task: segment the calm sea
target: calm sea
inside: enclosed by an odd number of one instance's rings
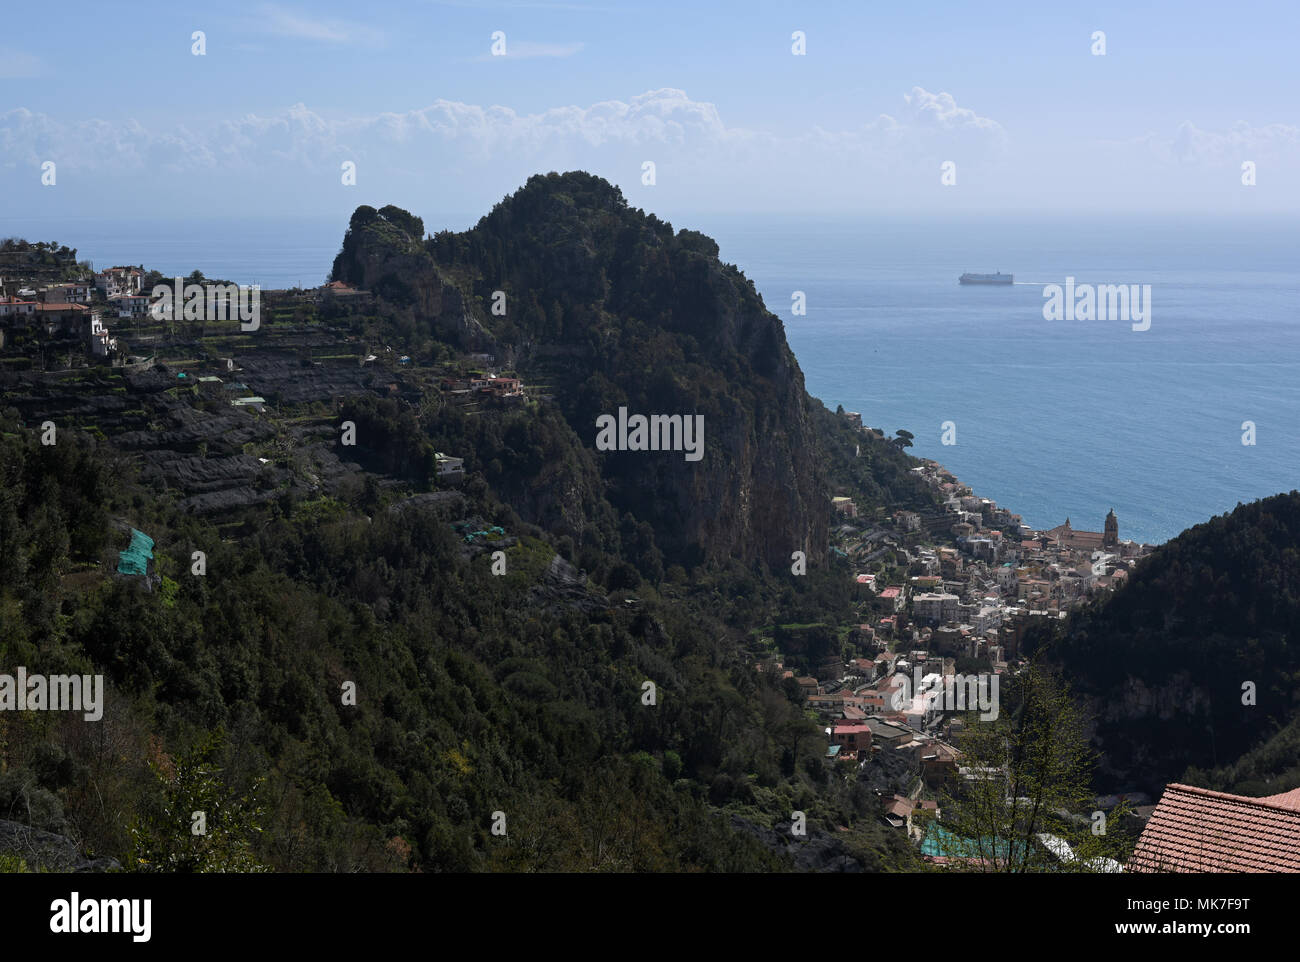
[[[1300,226],[1286,221],[1178,218],[797,218],[703,215],[690,224],[719,240],[723,259],[741,267],[784,323],[812,394],[860,413],[870,426],[915,433],[914,453],[939,460],[977,491],[1022,514],[1030,525],[1047,528],[1069,518],[1076,528],[1100,530],[1107,509],[1116,509],[1122,537],[1157,543],[1236,504],[1300,486]],[[213,220],[197,235],[191,224],[78,219],[0,222],[0,233],[71,244],[99,267],[135,262],[173,274],[193,271],[271,288],[322,283],[347,225],[342,217],[291,220]],[[1044,284],[1063,284],[1070,275],[1080,284],[1150,284],[1151,328],[1140,333],[1123,320],[1046,321],[1042,315]],[[963,271],[1013,273],[1017,283],[1008,287],[958,286]],[[428,229],[464,229],[476,219],[472,214],[423,214]],[[805,292],[807,315],[791,314],[793,291]],[[1257,444],[1242,445],[1244,421],[1254,421]],[[956,444],[942,444],[944,421],[955,425]]]
[[[979,493],[1022,514],[1035,527],[1055,526],[1068,517],[1075,528],[1100,531],[1108,508],[1117,511],[1121,537],[1157,543],[1236,504],[1300,487],[1300,225],[1278,220],[1028,218],[779,220],[717,217],[699,227],[719,241],[724,259],[739,264],[783,321],[812,395],[862,413],[866,425],[915,433],[914,453],[939,460]],[[1068,275],[1081,284],[1151,284],[1151,327],[1137,333],[1127,321],[1048,321],[1043,318],[1044,284],[1064,284]],[[1013,273],[1017,283],[1008,287],[959,286],[956,278],[965,271]],[[807,295],[807,316],[791,315],[791,296],[798,289]],[[1256,445],[1242,445],[1245,421],[1255,422]],[[946,421],[956,425],[956,445],[941,444]]]

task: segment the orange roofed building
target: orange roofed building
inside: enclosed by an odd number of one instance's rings
[[[1127,865],[1130,872],[1225,873],[1300,873],[1300,788],[1281,794],[1257,798],[1234,795],[1180,784],[1169,784],[1151,815]]]

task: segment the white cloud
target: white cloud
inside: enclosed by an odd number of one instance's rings
[[[816,142],[826,151],[837,151],[856,158],[859,162],[894,167],[932,161],[941,153],[944,159],[958,159],[965,163],[977,163],[1002,157],[1009,146],[1009,139],[1004,128],[995,121],[968,108],[959,107],[949,92],[932,93],[918,86],[902,97],[903,106],[898,115],[882,114],[864,125],[847,130],[833,131],[817,128],[815,134]]]
[[[301,103],[273,115],[245,114],[204,133],[155,133],[135,123],[120,127],[96,120],[64,124],[20,108],[0,116],[0,142],[6,156],[32,159],[57,154],[85,167],[112,170],[131,169],[164,155],[169,167],[285,163],[312,167],[334,163],[337,157],[383,159],[406,151],[427,163],[467,156],[546,155],[579,166],[591,148],[635,149],[726,160],[736,152],[765,155],[772,160],[805,160],[810,147],[880,154],[905,153],[937,136],[1001,137],[1000,125],[956,106],[947,94],[931,95],[917,87],[904,100],[914,108],[899,121],[885,114],[863,127],[844,131],[813,130],[791,138],[726,125],[714,103],[693,100],[679,88],[660,88],[623,100],[612,99],[585,106],[562,106],[535,113],[520,113],[506,106],[484,106],[444,100],[414,110],[348,118],[327,118]]]
[[[916,126],[947,130],[966,130],[971,129],[988,132],[1001,132],[1001,126],[989,118],[981,116],[971,109],[958,107],[950,94],[945,92],[934,94],[917,85],[903,98],[909,109],[905,115]]]
[[[1204,131],[1189,123],[1168,134],[1119,143],[1083,139],[1065,157],[1032,137],[1013,138],[1000,123],[944,93],[915,87],[899,97],[896,109],[859,123],[789,133],[727,125],[716,104],[692,99],[683,89],[659,88],[632,97],[533,111],[441,99],[415,109],[354,116],[329,116],[302,103],[271,113],[250,113],[191,129],[91,120],[65,122],[23,108],[0,114],[0,172],[30,186],[42,160],[54,159],[70,185],[99,185],[103,205],[130,207],[167,189],[189,195],[207,190],[255,210],[333,202],[339,189],[340,162],[355,160],[365,202],[454,203],[457,210],[481,209],[538,171],[584,169],[623,185],[630,202],[666,209],[971,209],[1073,204],[1149,202],[1174,209],[1203,208],[1208,184],[1237,184],[1236,178],[1206,178],[1201,165],[1284,155],[1269,166],[1274,185],[1293,182],[1277,175],[1300,155],[1296,127],[1235,125],[1225,131]],[[940,165],[952,159],[959,167],[957,189],[940,184]],[[653,189],[640,184],[641,164],[654,160],[659,176]],[[33,206],[58,198],[22,192],[12,195]]]
[[[189,134],[185,128],[162,133],[150,132],[134,120],[120,125],[97,119],[62,124],[45,115],[18,108],[0,115],[0,156],[5,157],[5,167],[39,166],[45,160],[54,160],[61,168],[107,172],[132,171],[147,168],[173,171],[209,167],[213,164],[212,154],[200,137]]]
[[[1223,131],[1203,130],[1190,121],[1184,121],[1171,133],[1151,133],[1126,141],[1104,140],[1099,146],[1111,153],[1129,153],[1135,148],[1153,156],[1164,165],[1188,167],[1216,167],[1224,165],[1235,166],[1244,160],[1281,159],[1292,165],[1300,161],[1300,127],[1281,123],[1254,126],[1245,121],[1239,121]]]
[[[1189,121],[1181,124],[1167,146],[1170,153],[1181,162],[1218,164],[1226,162],[1233,163],[1259,156],[1274,157],[1289,153],[1294,156],[1300,146],[1300,128],[1290,125],[1275,123],[1259,127],[1252,126],[1244,121],[1239,121],[1223,133],[1201,130]]]
[[[343,161],[357,162],[358,182],[381,190],[387,198],[454,193],[465,197],[465,209],[491,203],[535,172],[584,169],[624,185],[632,202],[650,203],[639,178],[643,161],[655,161],[659,173],[654,203],[747,206],[759,199],[786,207],[841,207],[848,191],[855,203],[894,203],[921,181],[938,183],[937,163],[955,155],[962,164],[978,164],[978,151],[1001,140],[1002,127],[954,104],[952,98],[915,89],[904,101],[899,120],[885,115],[851,130],[809,130],[794,136],[726,125],[715,103],[694,100],[679,88],[660,88],[631,97],[522,113],[509,107],[440,100],[419,109],[353,117],[328,117],[301,103],[274,114],[248,114],[197,130],[154,133],[137,124],[122,129],[98,120],[62,125],[43,115],[13,112],[0,116],[0,157],[23,156],[25,165],[55,158],[65,170],[94,172],[73,182],[113,179],[124,188],[129,179],[157,194],[152,173],[175,173],[174,189],[220,192],[232,185],[250,206],[284,203],[293,192],[331,189]]]
[[[282,114],[268,117],[249,114],[222,126],[219,148],[231,162],[257,163],[264,158],[295,158],[307,165],[339,155],[382,157],[409,150],[429,159],[437,159],[438,148],[455,148],[449,154],[476,156],[527,155],[542,152],[578,152],[588,147],[629,146],[701,149],[743,139],[747,133],[726,129],[714,104],[692,101],[683,91],[667,88],[642,94],[628,101],[608,100],[588,107],[566,106],[526,115],[504,106],[480,106],[445,100],[411,111],[329,121],[300,102]]]

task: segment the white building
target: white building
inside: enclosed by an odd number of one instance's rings
[[[458,480],[464,477],[464,459],[448,456],[438,451],[435,455],[437,477],[450,481]]]
[[[139,294],[119,293],[109,295],[108,300],[117,309],[119,317],[143,317],[148,313],[150,299],[147,295]]]
[[[5,319],[5,323],[18,323],[24,325],[29,324],[36,311],[36,301],[8,297],[10,298],[0,298],[0,318]]]
[[[913,615],[916,621],[932,624],[940,624],[954,620],[958,614],[960,599],[955,594],[939,593],[919,593],[913,597]]]
[[[137,294],[141,292],[143,273],[140,269],[127,267],[115,267],[95,274],[94,286],[105,292],[106,296],[111,296],[117,294]]]
[[[982,634],[1000,626],[1002,622],[1002,613],[998,607],[989,606],[980,608],[972,618],[972,626],[976,632]]]

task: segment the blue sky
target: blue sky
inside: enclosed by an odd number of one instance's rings
[[[1300,3],[1276,3],[1020,4],[564,2],[248,3],[199,4],[170,1],[113,6],[76,2],[11,9],[0,44],[0,204],[11,217],[337,213],[364,203],[396,203],[421,213],[482,211],[538,170],[587,168],[620,184],[632,202],[681,219],[694,211],[867,212],[1034,211],[1295,212],[1300,209],[1300,82],[1292,44],[1300,31]],[[356,163],[356,187],[340,183],[344,161]],[[793,56],[791,33],[805,32],[807,55]],[[1241,184],[1244,161],[1256,163],[1256,186]],[[40,184],[44,162],[55,162],[56,185]],[[656,185],[642,185],[642,163],[656,164]],[[493,32],[504,32],[506,56],[492,56]],[[943,162],[956,164],[956,184],[941,184]],[[205,32],[205,55],[191,54],[195,30]],[[1090,52],[1097,30],[1105,31],[1106,55]]]

